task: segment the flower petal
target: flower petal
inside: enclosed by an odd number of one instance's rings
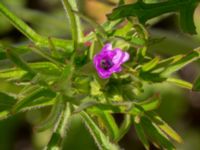
[[[93,62],[95,65],[96,66],[99,64],[102,58],[102,56],[98,54],[97,53],[94,57]]]
[[[107,43],[98,54],[95,55],[93,61],[94,64],[96,69],[99,76],[104,79],[109,78],[112,74],[113,73],[120,72],[122,69],[121,65],[128,60],[130,56],[129,55],[128,53],[123,51],[119,48],[114,48],[116,49],[112,50],[112,45],[109,43]],[[103,62],[105,62],[113,65],[108,65],[109,67],[103,65]]]
[[[113,57],[112,62],[115,64],[121,64],[124,56],[124,52],[120,49],[119,48],[115,48],[113,51],[115,52],[115,56]]]
[[[110,77],[112,73],[113,72],[107,71],[106,71],[100,68],[99,70],[98,68],[98,74],[100,77],[105,79]]]
[[[122,69],[120,65],[114,65],[113,67],[109,69],[109,71],[114,73],[121,72]]]
[[[117,49],[112,50],[116,52],[115,56],[113,57],[112,62],[115,64],[121,64],[127,61],[128,59],[129,61],[129,56],[130,58],[129,53],[125,52],[118,48],[115,48]]]
[[[123,63],[129,60],[130,55],[128,54],[130,53],[124,52],[124,56],[122,60]]]
[[[106,43],[102,49],[102,51],[111,51],[112,49],[112,44],[108,43],[107,44]]]

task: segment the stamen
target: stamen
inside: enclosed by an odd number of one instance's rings
[[[113,64],[112,60],[108,59],[102,59],[101,62],[101,69],[102,67],[105,71],[106,70],[110,69],[113,65]]]

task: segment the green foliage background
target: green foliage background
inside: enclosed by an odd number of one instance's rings
[[[199,141],[200,137],[200,121],[197,116],[200,115],[200,101],[198,98],[199,93],[190,91],[169,83],[158,83],[153,85],[145,84],[144,92],[139,99],[145,99],[154,94],[155,93],[160,93],[161,97],[161,104],[156,112],[182,136],[184,142],[180,144],[175,143],[177,149],[184,150],[200,150],[200,145]],[[48,143],[51,132],[51,130],[46,130],[39,133],[34,131],[34,127],[48,116],[51,107],[47,107],[43,109],[32,110],[27,113],[21,113],[5,120],[0,121],[0,149],[4,150],[14,149],[18,149],[21,147],[30,147],[34,149],[40,149]],[[37,32],[44,36],[52,36],[68,38],[75,35],[65,34],[70,32],[70,27],[63,10],[60,1],[54,0],[39,2],[38,6],[44,6],[39,10],[27,7],[28,1],[24,0],[1,0],[5,5],[17,15],[33,27]],[[149,30],[152,40],[155,44],[150,45],[148,50],[150,54],[157,54],[164,58],[180,54],[184,54],[199,46],[200,14],[198,8],[195,10],[194,22],[197,28],[197,35],[193,36],[183,33],[179,26],[177,16],[167,17],[163,19],[153,20],[149,21],[156,26]],[[80,149],[93,150],[98,149],[96,145],[84,124],[81,120],[80,116],[76,115],[71,120],[64,145],[64,149]],[[7,46],[11,44],[19,45],[28,42],[25,38],[15,31],[12,25],[0,14],[0,42]],[[175,75],[175,77],[179,77],[187,81],[192,82],[194,81],[200,71],[199,66],[199,62],[195,62],[184,68]],[[139,141],[134,128],[133,127],[121,141],[120,145],[126,149],[144,149],[142,145]],[[0,81],[0,92],[8,91],[17,94],[21,89],[17,86],[15,86],[2,79]],[[42,59],[42,58],[32,54],[26,54],[25,58],[32,62]],[[194,34],[194,26],[190,27],[187,24],[183,26],[183,30]],[[1,61],[0,64],[0,69],[1,69],[14,65],[10,63]],[[87,1],[80,3],[81,10],[87,13],[87,10],[84,10],[84,4],[86,5]],[[87,30],[91,30],[86,22],[83,27]],[[158,28],[160,20],[164,25],[159,25],[163,28]],[[15,102],[10,99],[8,106]],[[188,21],[188,16],[182,20]],[[6,108],[0,104],[0,109]],[[141,22],[146,22],[146,18]],[[15,39],[12,34],[16,34]],[[25,70],[28,69],[24,65]],[[18,109],[23,106],[18,106]],[[119,116],[116,117],[120,120]],[[111,16],[110,19],[114,19]],[[115,34],[121,34],[120,32]],[[2,54],[0,57],[4,57]],[[152,149],[156,149],[154,146]]]

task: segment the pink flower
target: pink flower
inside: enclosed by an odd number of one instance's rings
[[[100,77],[106,79],[104,78],[109,78],[112,74],[113,73],[120,72],[122,69],[121,65],[128,60],[129,60],[129,53],[123,51],[119,48],[112,49],[112,45],[109,43],[102,48],[101,52],[95,55],[93,61],[96,69]]]

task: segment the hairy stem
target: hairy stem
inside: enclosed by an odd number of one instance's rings
[[[61,0],[61,1],[66,12],[67,16],[69,16],[70,23],[71,27],[72,36],[74,43],[74,49],[76,50],[79,42],[80,44],[83,40],[82,37],[82,33],[81,28],[80,21],[78,17],[74,15],[74,11],[73,13],[72,9],[78,10],[77,9],[76,1],[74,0],[70,2],[68,1],[70,0]]]

